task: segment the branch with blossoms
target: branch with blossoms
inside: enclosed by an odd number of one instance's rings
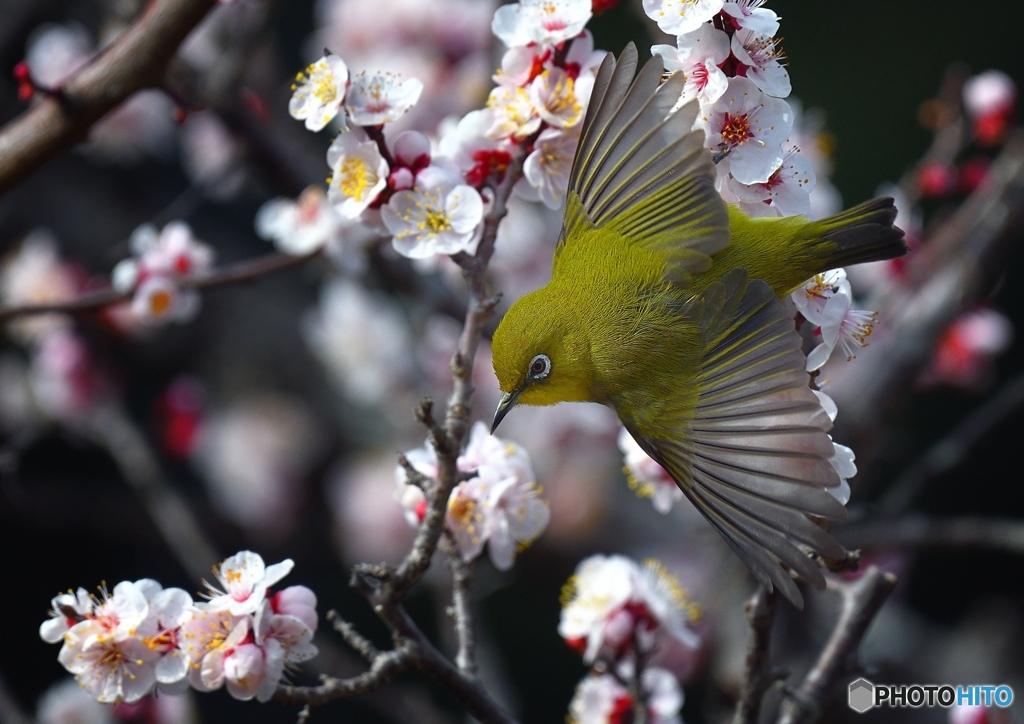
[[[19,117],[0,129],[0,194],[7,191],[37,168],[84,138],[93,124],[138,90],[159,85],[164,70],[183,40],[215,4],[215,0],[158,0],[149,5],[133,27],[95,59],[59,87],[40,94],[39,102]]]
[[[424,398],[414,413],[427,432],[425,444],[398,457],[396,498],[416,537],[397,564],[356,564],[349,579],[390,633],[390,646],[379,647],[335,610],[326,615],[337,635],[362,658],[366,670],[346,678],[327,675],[315,686],[293,685],[290,676],[317,651],[310,641],[318,625],[316,594],[301,585],[273,591],[292,562],[269,566],[246,550],[220,563],[204,602],[149,580],[122,583],[94,598],[83,591],[57,596],[41,636],[63,646],[58,658],[93,698],[105,702],[135,702],[151,694],[226,688],[231,697],[302,705],[301,722],[327,701],[376,692],[409,671],[422,673],[480,722],[514,723],[479,680],[473,566],[485,551],[496,569],[506,572],[547,527],[552,515],[526,447],[491,436],[473,414],[474,366],[484,334],[501,300],[491,263],[500,232],[520,223],[507,215],[515,198],[560,208],[597,69],[604,57],[585,28],[596,8],[615,4],[588,0],[523,0],[497,8],[490,27],[507,46],[486,104],[432,137],[415,129],[397,133],[395,122],[409,123],[429,84],[385,72],[350,72],[351,57],[328,52],[295,77],[289,111],[311,131],[336,133],[326,146],[327,186],[310,186],[296,199],[272,199],[256,215],[255,230],[283,253],[215,269],[213,248],[199,241],[183,221],[138,229],[131,239],[132,257],[115,266],[110,290],[83,292],[62,276],[45,294],[9,294],[0,316],[31,353],[34,388],[49,415],[72,428],[84,397],[96,392],[84,343],[65,313],[110,307],[109,319],[127,332],[195,318],[202,290],[251,280],[321,255],[334,262],[347,292],[354,290],[365,239],[383,257],[392,251],[420,272],[457,270],[469,296],[450,364],[452,390],[443,409]],[[679,103],[695,102],[722,196],[751,216],[828,216],[827,162],[787,99],[792,90],[778,39],[779,18],[759,0],[643,0],[644,11],[677,41],[652,48],[668,72],[687,77]],[[710,638],[691,595],[662,563],[598,554],[582,561],[565,587],[558,632],[588,668],[568,707],[576,724],[677,724],[684,699],[678,660],[694,660]],[[862,353],[883,315],[855,308],[855,275],[838,268],[811,279],[792,296],[798,329],[806,334],[811,386],[823,385],[837,365]],[[834,692],[895,579],[871,566],[855,582],[828,581],[844,608],[810,674],[785,699],[783,721],[813,721]],[[784,678],[769,657],[776,598],[760,589],[747,608],[753,634],[733,721],[756,722],[765,694]],[[441,555],[452,576],[450,615],[457,649],[449,659],[406,612],[405,601]],[[681,500],[683,491],[622,429],[618,439],[631,488],[665,514]],[[338,346],[350,360],[359,344],[381,348],[345,368],[357,388],[365,368],[414,356],[364,328]],[[110,407],[118,416],[93,418],[115,458],[127,469],[132,446],[118,447],[118,433],[138,436],[120,407]],[[831,463],[842,481],[835,495],[845,506],[857,468],[852,449],[835,442]],[[991,187],[1009,204],[1020,181],[999,162]],[[204,569],[212,552],[184,545],[175,548],[186,569]],[[163,493],[145,473],[135,481],[156,509]],[[77,81],[72,81],[42,94],[41,106],[70,97]],[[355,292],[341,295],[345,313],[371,303]],[[815,390],[825,412],[835,421],[839,406],[822,390]],[[26,242],[22,249],[31,267],[49,252]],[[907,534],[905,545],[928,545],[933,537]],[[186,527],[164,532],[169,539],[190,537]],[[837,568],[856,562],[851,559],[821,563]],[[943,145],[931,158],[951,157]],[[153,473],[152,459],[136,468]]]

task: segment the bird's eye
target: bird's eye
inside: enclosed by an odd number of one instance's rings
[[[537,379],[544,379],[550,374],[551,368],[551,362],[548,356],[543,354],[537,354],[531,361],[529,368],[529,373],[532,378]]]

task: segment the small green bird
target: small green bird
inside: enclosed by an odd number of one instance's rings
[[[516,300],[497,327],[492,344],[494,368],[503,394],[492,424],[492,431],[515,404],[549,405],[565,401],[591,401],[610,405],[640,446],[670,474],[687,497],[720,533],[761,583],[771,590],[774,585],[799,608],[802,596],[783,565],[822,589],[825,581],[819,568],[794,542],[835,559],[846,555],[841,545],[809,517],[843,520],[847,510],[827,491],[841,482],[831,464],[830,420],[808,385],[800,339],[781,299],[815,274],[840,266],[901,256],[907,251],[891,199],[876,199],[819,222],[798,217],[753,219],[725,203],[715,189],[715,169],[701,130],[692,130],[698,109],[695,101],[672,113],[685,80],[680,72],[661,82],[662,67],[655,58],[634,78],[638,54],[631,43],[616,61],[610,54],[599,69],[570,176],[564,218],[549,284]]]

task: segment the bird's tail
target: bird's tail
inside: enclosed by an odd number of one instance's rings
[[[910,251],[903,238],[905,232],[893,225],[897,214],[892,198],[878,198],[860,204],[833,216],[812,224],[814,234],[820,241],[820,251],[825,257],[822,263],[822,270],[862,263],[890,259],[902,256]]]

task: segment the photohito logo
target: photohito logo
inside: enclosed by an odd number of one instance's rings
[[[892,685],[876,684],[860,677],[849,685],[848,696],[848,704],[851,709],[859,713],[863,713],[874,707],[882,706],[897,707],[950,707],[956,704],[962,706],[996,706],[1002,708],[1008,707],[1013,703],[1014,693],[1011,687],[1006,685],[979,685],[961,686],[929,684]]]

